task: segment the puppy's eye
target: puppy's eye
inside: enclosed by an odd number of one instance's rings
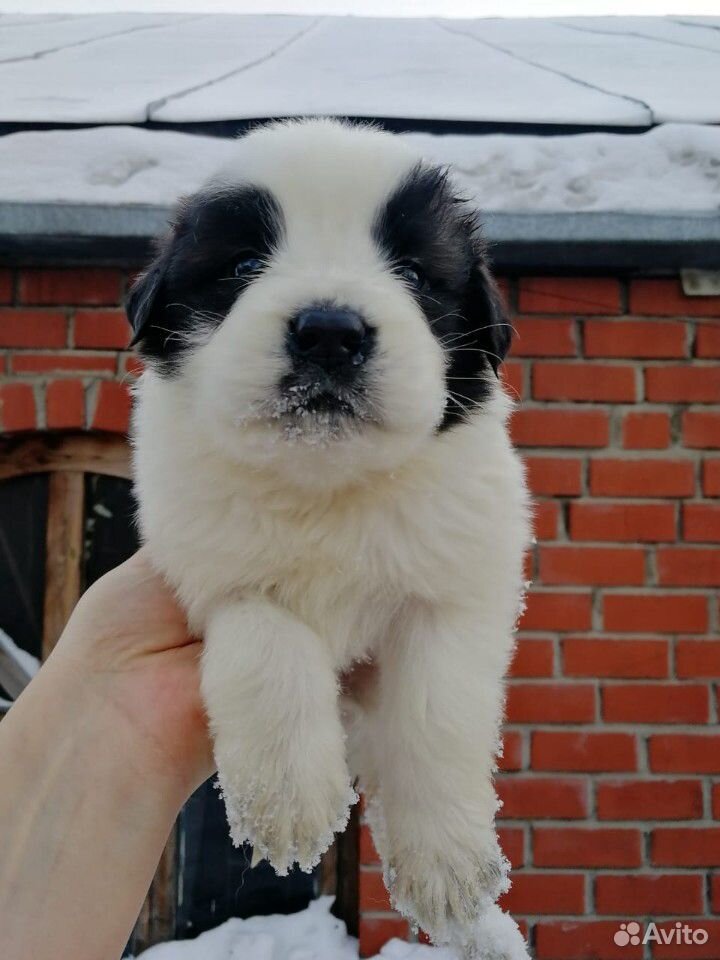
[[[248,255],[237,261],[234,267],[234,276],[240,278],[245,278],[260,271],[263,266],[263,262],[260,258],[253,254]]]
[[[395,272],[412,288],[418,290],[422,289],[426,282],[425,276],[419,266],[412,262],[401,262],[396,268]]]

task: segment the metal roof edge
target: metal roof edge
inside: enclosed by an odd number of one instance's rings
[[[497,270],[513,272],[522,270],[574,272],[580,271],[669,272],[684,268],[717,269],[720,265],[720,211],[648,213],[594,212],[523,213],[487,212],[483,219],[491,257]],[[124,263],[135,266],[148,259],[153,239],[167,228],[170,208],[140,205],[112,206],[70,204],[4,203],[0,203],[0,258],[12,262],[39,263]]]

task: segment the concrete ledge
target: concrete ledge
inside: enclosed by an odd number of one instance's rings
[[[720,265],[720,213],[654,214],[595,213],[514,213],[498,212],[485,215],[485,230],[495,268],[501,271],[571,272],[675,272],[682,268],[717,269]],[[135,265],[145,262],[151,251],[153,238],[166,229],[170,210],[163,207],[145,206],[112,207],[91,205],[29,204],[0,203],[0,259],[15,263],[117,263]]]

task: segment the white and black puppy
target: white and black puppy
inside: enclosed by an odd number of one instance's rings
[[[471,925],[481,905],[506,886],[506,864],[496,842],[493,777],[508,661],[522,592],[522,559],[529,537],[524,473],[505,432],[508,404],[495,377],[511,334],[484,259],[475,212],[457,196],[446,172],[419,160],[400,138],[367,126],[312,120],[264,126],[237,142],[237,158],[199,193],[184,201],[156,259],[132,290],[127,308],[147,370],[139,380],[134,421],[135,465],[142,531],[157,567],[171,583],[204,645],[202,684],[233,840],[249,842],[282,873],[295,862],[309,870],[345,823],[359,776],[394,903],[442,942]],[[346,704],[337,679],[353,662],[370,656],[378,665],[376,686],[360,703]]]

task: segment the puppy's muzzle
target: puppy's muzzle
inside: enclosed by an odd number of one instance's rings
[[[341,370],[349,371],[362,365],[371,353],[374,341],[374,332],[357,312],[349,308],[330,305],[318,305],[301,310],[290,322],[287,344],[289,352],[294,360],[314,365],[328,372]]]

